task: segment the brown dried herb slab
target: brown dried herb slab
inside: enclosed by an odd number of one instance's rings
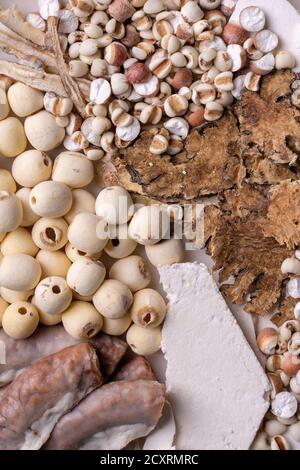
[[[263,228],[264,235],[267,237],[274,237],[280,245],[284,245],[291,249],[293,249],[300,245],[300,181],[291,182],[285,181],[278,185],[271,188],[269,192],[269,199],[267,215],[267,219]]]
[[[295,299],[291,297],[285,297],[287,298],[283,298],[280,307],[279,311],[274,314],[271,319],[274,324],[279,327],[280,326],[286,321],[290,320],[295,319],[294,314],[294,309],[296,305],[299,301],[299,299]]]
[[[293,252],[285,245],[280,245],[272,235],[266,236],[265,227],[268,222],[267,215],[272,199],[269,186],[251,185],[245,183],[239,188],[228,190],[219,196],[219,213],[209,207],[205,209],[206,222],[210,232],[210,238],[207,248],[215,263],[215,270],[220,270],[220,280],[223,284],[221,289],[225,296],[231,301],[238,304],[246,304],[245,310],[250,313],[265,315],[271,312],[274,308],[278,308],[277,317],[285,316],[282,294],[284,290],[284,282],[287,277],[281,273],[281,265],[284,259],[290,256]],[[233,275],[233,283],[227,280]]]
[[[219,195],[220,207],[224,213],[233,216],[243,218],[251,214],[262,215],[266,213],[268,203],[267,199],[268,187],[244,183],[238,188],[227,190],[224,193]]]
[[[165,202],[191,201],[203,196],[215,194],[239,184],[244,175],[244,171],[240,161],[238,145],[238,130],[235,117],[229,111],[220,121],[203,127],[200,131],[195,130],[191,132],[186,141],[184,151],[173,157],[166,155],[154,155],[150,153],[149,147],[153,137],[158,131],[154,129],[143,132],[138,140],[130,147],[125,150],[113,160],[118,176],[119,183],[128,190]]]
[[[260,185],[268,184],[270,185],[277,184],[284,180],[296,180],[300,179],[300,168],[298,162],[291,166],[287,164],[278,164],[267,158],[258,148],[254,147],[255,148],[246,148],[243,152],[243,161],[246,171],[246,176],[245,181],[251,184],[262,184]]]
[[[245,218],[234,217],[224,215],[220,220],[219,224],[213,234],[209,244],[209,251],[215,263],[215,270],[220,269],[220,281],[225,282],[233,275],[235,279],[232,284],[223,284],[222,289],[224,293],[232,302],[241,304],[246,301],[245,311],[261,315],[267,315],[278,303],[281,296],[281,286],[285,277],[281,272],[280,268],[284,259],[291,255],[291,251],[285,247],[278,244],[275,239],[265,237],[262,230],[264,217],[252,215]],[[246,297],[249,292],[251,297],[247,302]]]
[[[204,212],[204,242],[205,244],[209,243],[209,242],[215,231],[218,226],[220,217],[222,216],[222,212],[218,206],[212,204],[206,206]]]
[[[242,98],[234,107],[234,111],[239,121],[241,150],[243,159],[248,159],[249,150],[252,155],[251,149],[263,159],[268,159],[276,164],[283,164],[292,165],[296,163],[299,154],[300,144],[300,111],[295,107],[291,105],[289,97],[290,87],[293,77],[291,72],[287,71],[285,72],[273,74],[264,78],[260,93],[245,92]]]
[[[276,184],[286,179],[295,180],[300,179],[300,166],[298,159],[300,144],[300,111],[290,104],[290,89],[294,74],[289,71],[273,73],[263,79],[260,93],[245,92],[240,102],[236,103],[233,110],[237,120],[229,112],[221,120],[191,132],[187,139],[184,151],[172,158],[168,155],[156,156],[149,152],[149,146],[154,134],[159,131],[153,130],[144,132],[136,142],[113,159],[119,183],[129,190],[162,201],[192,200],[202,196],[218,194],[224,190],[239,185],[242,180],[255,184]]]

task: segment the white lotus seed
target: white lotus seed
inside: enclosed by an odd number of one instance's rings
[[[20,301],[12,304],[5,310],[2,320],[2,325],[4,330],[7,335],[15,339],[25,339],[32,335],[36,329],[38,325],[39,321],[39,315],[36,308],[31,304],[27,302]]]
[[[54,149],[58,147],[63,141],[65,137],[65,129],[57,125],[55,116],[50,113],[46,111],[41,111],[38,113],[33,115],[26,118],[24,126],[26,135],[30,143],[35,149],[46,152]]]
[[[71,266],[71,262],[63,251],[53,251],[53,252],[46,250],[40,250],[36,257],[37,261],[40,263],[42,271],[42,279],[49,277],[57,276],[59,277],[66,278],[68,271]]]
[[[53,180],[59,182],[64,183],[71,188],[81,188],[91,183],[94,177],[94,168],[92,162],[87,159],[84,154],[76,152],[63,152],[55,159],[52,176]]]
[[[85,212],[77,215],[73,220],[69,227],[68,234],[68,239],[72,246],[89,255],[95,255],[102,251],[106,245],[108,240],[109,229],[105,220],[93,214]]]
[[[74,262],[70,268],[67,275],[67,283],[70,288],[82,296],[90,296],[94,295],[99,288],[103,282],[106,274],[106,270],[102,262],[91,259],[87,257],[82,257]]]
[[[110,279],[105,281],[97,291],[93,297],[93,301],[94,305],[99,312],[105,317],[109,318],[114,319],[122,318],[128,311],[133,301],[133,297],[131,292],[127,286],[119,281]]]
[[[102,190],[99,194],[96,200],[96,214],[101,217],[107,220],[108,223],[114,225],[118,225],[127,223],[133,214],[133,203],[132,199],[130,195],[126,190],[121,187],[117,186],[109,187]]]
[[[10,232],[16,230],[21,224],[23,216],[23,211],[21,202],[15,194],[7,191],[0,191],[0,232]]]
[[[110,270],[109,274],[109,278],[117,280],[127,285],[133,293],[148,286],[151,281],[151,276],[149,271],[142,257],[133,255],[119,260],[113,264]]]
[[[62,183],[55,181],[45,181],[38,184],[32,189],[30,197],[30,205],[32,210],[41,217],[54,218],[61,217],[68,213],[72,205],[72,193],[69,187]]]
[[[144,328],[137,325],[133,324],[127,332],[126,338],[127,342],[130,347],[136,354],[145,355],[145,356],[154,354],[155,352],[159,351],[161,343],[161,327],[151,328]]]
[[[0,267],[0,285],[8,289],[19,291],[28,291],[36,287],[41,277],[41,267],[37,260],[31,256],[21,253],[12,253],[14,254],[9,254],[3,257]]]
[[[148,288],[138,291],[134,296],[133,303],[131,309],[131,316],[134,323],[142,327],[149,328],[155,328],[161,324],[164,320],[166,314],[167,308],[164,300],[160,294],[156,291]]]
[[[101,330],[103,323],[103,318],[91,303],[80,301],[74,301],[71,305],[62,315],[62,322],[65,329],[70,335],[76,339],[89,339],[93,337]]]
[[[15,115],[22,117],[26,117],[31,115],[43,109],[44,101],[44,96],[42,92],[20,82],[17,82],[10,87],[7,94],[10,106]]]
[[[12,167],[12,174],[17,183],[21,186],[31,188],[35,186],[39,183],[47,180],[51,177],[52,167],[52,161],[50,157],[45,153],[37,150],[29,150],[19,155],[14,161]]]

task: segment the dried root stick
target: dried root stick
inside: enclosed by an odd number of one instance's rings
[[[0,75],[4,75],[16,81],[19,81],[27,85],[45,92],[52,92],[63,97],[68,97],[68,94],[65,89],[60,76],[53,74],[49,74],[42,70],[37,70],[27,66],[4,61],[0,61]],[[86,80],[78,80],[78,86],[84,97],[88,98],[89,94],[89,82]]]
[[[66,92],[62,82],[60,76],[52,74],[48,74],[42,70],[37,70],[26,66],[5,61],[0,61],[0,73],[16,81],[19,81],[32,87],[46,92],[53,92],[60,96],[67,97],[68,95]]]
[[[4,9],[0,9],[0,22],[8,28],[31,42],[42,47],[45,47],[46,42],[46,37],[45,33],[36,28],[26,21],[23,16],[15,6],[10,7],[12,8]]]
[[[56,55],[56,59],[60,76],[66,91],[73,102],[78,111],[82,118],[87,118],[88,116],[85,109],[86,107],[86,103],[81,93],[80,88],[76,81],[70,76],[68,67],[64,59],[64,56],[60,44],[57,27],[58,21],[56,17],[49,17],[48,22],[48,30],[51,37],[54,51]]]
[[[14,55],[21,58],[28,57],[34,57],[42,61],[46,68],[51,72],[57,73],[57,67],[55,55],[50,52],[37,45],[35,45],[29,41],[8,28],[0,21],[0,48],[4,49],[5,51]]]

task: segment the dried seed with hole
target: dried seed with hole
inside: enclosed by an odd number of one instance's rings
[[[113,264],[110,270],[109,275],[110,279],[114,279],[119,281],[123,283],[129,287],[132,292],[136,292],[147,287],[151,281],[151,276],[149,271],[142,257],[134,255],[122,258]]]
[[[134,295],[133,302],[131,309],[131,316],[134,323],[139,326],[146,328],[155,328],[161,324],[164,320],[166,313],[166,305],[161,295],[157,291],[148,288],[140,290]]]
[[[105,317],[113,319],[117,319],[125,316],[131,306],[133,300],[133,296],[129,288],[123,283],[117,280],[113,279],[107,279],[96,292],[93,297],[93,303],[98,312]]]
[[[5,311],[2,318],[2,326],[5,333],[9,336],[15,339],[20,340],[25,339],[32,335],[38,326],[39,320],[39,314],[36,308],[29,302],[20,301],[11,304]]]
[[[62,317],[62,322],[65,329],[70,335],[76,339],[81,340],[85,340],[89,339],[93,337],[101,330],[103,323],[103,318],[95,308],[94,306],[87,302],[81,301],[76,301],[71,304],[69,308],[63,312]]]

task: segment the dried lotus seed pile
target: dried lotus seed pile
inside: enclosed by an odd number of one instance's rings
[[[221,118],[226,108],[246,90],[259,91],[261,76],[269,73],[274,69],[278,70],[295,67],[295,59],[290,52],[281,50],[279,37],[267,28],[267,19],[262,9],[251,5],[241,12],[238,24],[230,22],[230,16],[234,10],[236,0],[130,0],[69,0],[65,8],[61,9],[58,0],[40,1],[40,14],[29,14],[26,20],[44,32],[49,16],[57,16],[59,20],[59,31],[64,52],[68,58],[68,73],[74,80],[89,79],[90,83],[89,103],[85,106],[84,119],[72,111],[72,101],[49,91],[44,97],[45,111],[27,119],[25,127],[28,140],[37,149],[47,151],[63,142],[67,151],[83,151],[90,160],[99,160],[114,153],[117,149],[126,147],[135,140],[143,129],[150,125],[165,127],[165,133],[154,137],[149,150],[155,154],[169,153],[173,155],[181,151],[184,140],[191,129]],[[42,123],[54,132],[52,142],[41,142],[41,136],[37,129]],[[34,96],[36,112],[41,104],[40,96]],[[20,95],[23,87],[19,84],[13,92]],[[18,108],[18,99],[13,101]]]
[[[139,244],[145,246],[148,259],[153,265],[182,261],[184,252],[182,241],[170,239],[162,240],[165,234],[163,210],[156,206],[136,208],[129,193],[122,188],[116,186],[103,189],[96,198],[86,187],[94,180],[94,165],[83,153],[67,151],[59,154],[53,161],[47,153],[62,143],[65,131],[58,121],[42,93],[18,82],[14,83],[2,79],[2,90],[6,105],[0,124],[1,136],[1,152],[4,157],[13,158],[11,171],[0,169],[0,325],[8,335],[16,339],[25,339],[32,335],[39,325],[51,326],[61,323],[67,332],[76,339],[90,339],[100,331],[113,335],[127,334],[128,345],[138,354],[148,355],[160,350],[161,328],[167,309],[163,297],[151,287],[151,274],[146,262],[141,256],[134,253]],[[27,101],[19,100],[20,92],[28,97]],[[107,267],[100,258],[105,255]],[[8,117],[12,110],[17,117]],[[28,150],[28,141],[33,148]],[[25,118],[24,125],[19,118]],[[155,220],[155,228],[150,220]]]

